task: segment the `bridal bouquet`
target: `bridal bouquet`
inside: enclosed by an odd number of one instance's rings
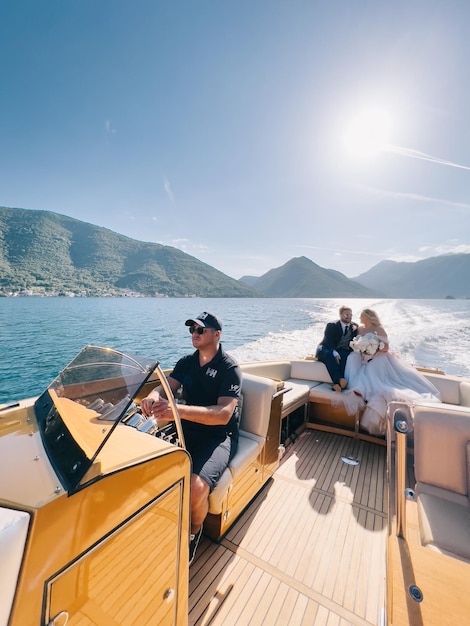
[[[361,355],[365,361],[370,360],[377,352],[385,347],[385,345],[376,334],[368,333],[362,336],[358,335],[349,343],[350,346],[353,351]]]

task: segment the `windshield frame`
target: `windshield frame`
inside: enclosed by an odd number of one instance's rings
[[[147,357],[133,357],[113,349],[87,345],[80,352],[60,373],[36,401],[34,406],[38,426],[46,453],[59,479],[67,492],[76,489],[119,423],[136,407],[134,400],[154,371],[160,369],[158,361]]]

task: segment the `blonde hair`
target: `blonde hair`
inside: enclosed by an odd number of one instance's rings
[[[342,305],[339,309],[339,314],[341,315],[344,311],[345,310],[350,310],[352,311],[351,307],[344,305]]]
[[[377,326],[381,326],[381,322],[377,314],[374,310],[367,308],[361,312],[361,316],[363,315],[368,318],[368,319],[372,324]]]

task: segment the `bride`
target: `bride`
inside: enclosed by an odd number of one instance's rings
[[[440,401],[440,395],[437,389],[419,372],[389,352],[388,337],[376,312],[371,309],[364,309],[361,313],[357,339],[350,343],[353,350],[347,358],[345,373],[349,389],[340,396],[349,414],[353,414],[365,403],[366,407],[361,420],[361,427],[374,435],[384,435],[386,428],[385,417],[388,403],[394,400],[407,401]]]

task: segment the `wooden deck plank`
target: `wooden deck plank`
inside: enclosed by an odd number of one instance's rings
[[[347,475],[349,487],[353,496],[353,503],[358,504],[360,503],[360,492],[359,483],[360,485],[361,472],[365,471],[364,452],[364,446],[363,442],[358,440],[358,444],[357,447],[353,448],[350,455],[346,455],[346,459],[349,456],[358,461],[360,465],[348,465],[349,471]]]
[[[266,572],[263,572],[259,585],[259,589],[260,595],[256,609],[252,612],[251,621],[252,624],[261,624],[263,623],[272,603],[272,599],[276,594],[280,584],[279,580],[276,579]]]
[[[256,531],[260,524],[268,524],[275,523],[275,516],[273,511],[269,515],[269,507],[273,507],[272,500],[268,499],[269,492],[272,486],[271,480],[264,488],[251,505],[237,521],[228,532],[225,537],[238,546],[242,539],[248,540]]]
[[[305,605],[302,611],[302,605],[304,605],[306,599],[298,593],[298,591],[292,588],[289,588],[283,604],[275,622],[273,623],[277,626],[284,626],[290,622],[300,624],[302,619],[305,608]]]
[[[232,560],[228,569],[212,588],[212,594],[210,602],[203,612],[199,611],[199,615],[193,616],[190,611],[190,626],[205,626],[215,624],[236,623],[236,621],[232,622],[230,616],[235,607],[237,617],[245,603],[245,597],[247,593],[247,584],[254,569],[253,565],[243,559],[237,557]]]
[[[322,593],[328,597],[333,598],[334,592],[341,576],[342,565],[345,561],[344,556],[345,544],[347,536],[348,521],[351,515],[351,510],[350,506],[342,502],[338,502],[337,505],[341,510],[341,518],[338,514],[338,524],[334,540],[332,540],[333,546],[329,560],[328,567],[324,579]]]
[[[344,600],[348,587],[352,582],[350,579],[350,564],[352,560],[352,556],[354,551],[355,539],[357,531],[357,521],[356,517],[352,511],[345,529],[347,540],[343,545],[342,554],[342,564],[339,568],[336,580],[336,585],[332,597],[333,601],[342,606],[344,605]]]
[[[319,529],[321,525],[319,521],[328,512],[330,505],[330,499],[326,499],[323,493],[303,487],[301,492],[294,490],[290,492],[288,505],[293,511],[292,522],[278,552],[278,559],[270,561],[285,572],[293,575],[297,578],[296,570],[304,558],[312,559],[310,552],[315,543],[315,529]],[[313,536],[309,535],[313,532]]]
[[[305,596],[303,594],[299,594],[297,598],[291,615],[289,621],[299,624],[305,624],[305,614],[309,603],[309,599]]]
[[[190,572],[190,626],[225,626],[229,624],[300,626],[314,625],[365,626],[374,625],[384,601],[383,580],[385,576],[385,544],[386,532],[383,490],[385,454],[384,448],[361,440],[314,429],[305,432],[292,444],[270,483],[229,531],[219,546],[204,538]],[[341,456],[356,456],[360,462],[357,466],[342,463]]]
[[[304,499],[298,503],[295,509],[294,521],[289,529],[289,534],[287,540],[283,545],[283,549],[278,551],[277,558],[272,560],[272,564],[279,568],[288,575],[294,575],[296,565],[302,553],[305,549],[305,537],[312,522],[312,515],[311,508],[308,502]]]
[[[331,621],[330,620],[330,612],[326,607],[321,606],[319,609],[316,620],[315,625],[316,626],[333,626],[333,622]],[[334,616],[335,615],[331,616],[332,620],[336,617]]]
[[[374,516],[374,537],[378,536],[381,549],[377,549],[373,550],[369,562],[368,574],[367,574],[370,586],[370,590],[368,594],[368,599],[365,616],[367,620],[373,623],[375,621],[379,623],[380,612],[384,604],[386,581],[385,571],[386,569],[386,554],[387,528],[384,519],[378,516]],[[377,584],[377,580],[373,581],[380,571],[382,574],[382,589],[380,595],[375,592],[373,584]]]
[[[359,472],[355,494],[355,502],[360,505],[368,506],[368,497],[370,485],[370,459],[369,448],[362,446],[359,455],[360,467],[362,471]]]
[[[315,545],[317,545],[322,526],[322,522],[323,516],[327,513],[329,506],[329,499],[325,498],[325,495],[321,493],[312,493],[312,497],[311,501],[313,509],[311,523],[308,531],[304,537],[303,548],[301,556],[295,569],[295,578],[304,583],[308,571],[312,566],[312,552]]]
[[[285,563],[284,570],[286,575],[294,577],[299,580],[302,580],[303,571],[309,559],[308,547],[314,544],[312,540],[308,539],[317,520],[314,518],[318,517],[312,509],[315,505],[312,501],[312,497],[325,499],[323,495],[312,493],[309,498],[308,505],[304,504],[305,508],[299,511],[299,523],[297,529],[299,536],[292,536],[291,546],[288,546],[288,552],[285,556]]]
[[[262,569],[255,567],[252,572],[247,582],[246,589],[243,598],[243,605],[237,616],[236,622],[237,626],[249,626],[252,622],[252,617],[257,609],[263,593],[263,585],[260,583],[264,573]]]
[[[335,554],[339,559],[342,554],[335,551],[338,531],[345,508],[341,503],[335,502],[331,511],[332,520],[326,529],[328,529],[323,542],[324,543],[321,556],[316,568],[315,576],[312,582],[312,587],[327,597],[332,597],[331,589],[326,589],[326,582],[329,574],[334,567],[335,571],[331,583],[334,584],[338,567],[338,560],[335,561]]]
[[[309,587],[313,587],[313,580],[316,574],[318,566],[321,560],[328,534],[328,525],[323,523],[329,513],[332,503],[332,498],[325,497],[317,499],[321,502],[321,507],[318,511],[317,519],[318,523],[315,526],[313,535],[306,551],[306,555],[308,562],[302,581]]]
[[[341,453],[342,447],[343,449],[342,442],[338,438],[334,439],[332,437],[331,444],[325,452],[325,454],[321,469],[318,476],[318,480],[316,484],[316,487],[330,493],[331,487],[332,477],[337,473],[339,466]]]
[[[313,439],[307,436],[303,436],[303,442],[304,448],[299,448],[299,455],[300,459],[298,477],[303,479],[315,477],[315,484],[321,488],[321,483],[323,476],[328,470],[328,464],[324,461],[329,458],[333,458],[338,442],[331,438],[327,433],[316,431]]]
[[[348,568],[349,571],[348,582],[342,606],[353,612],[355,603],[356,589],[357,581],[359,581],[359,570],[362,551],[363,534],[362,529],[365,523],[366,513],[363,509],[356,509],[357,521],[354,534],[351,538],[353,547],[349,563],[344,563],[344,566]]]
[[[277,470],[276,475],[296,480],[316,482],[315,475],[325,456],[325,447],[327,447],[329,442],[323,435],[326,434],[320,432],[318,437],[312,430],[312,437],[305,436],[305,433],[295,442],[294,447],[285,456],[279,469]]]
[[[365,529],[369,532],[364,532],[362,548],[362,557],[359,564],[358,579],[364,581],[365,584],[358,586],[358,592],[356,592],[354,609],[356,613],[365,616],[366,612],[367,600],[369,592],[369,573],[369,563],[372,550],[371,544],[374,525],[374,515],[368,512],[366,515],[366,522]]]
[[[319,604],[313,600],[309,598],[300,626],[311,626],[316,623],[316,618],[319,608]]]
[[[284,583],[280,583],[277,587],[275,596],[271,599],[273,600],[265,617],[262,623],[263,626],[273,626],[275,623],[286,597],[289,590],[288,585]]]
[[[210,614],[223,601],[230,589],[229,585],[224,585],[224,580],[229,577],[234,566],[233,555],[229,550],[217,550],[217,553],[213,552],[213,557],[200,564],[200,569],[199,573],[195,575],[190,570],[189,607],[189,612],[193,619],[192,623],[197,623],[197,620],[206,612]]]
[[[385,464],[384,460],[385,456],[385,450],[377,446],[371,450],[372,454],[371,473],[371,480],[370,485],[368,506],[373,509],[383,511],[384,504],[383,500],[385,491],[384,487],[385,487],[384,475],[381,469],[382,466],[385,470]]]
[[[265,560],[270,561],[275,550],[282,541],[283,537],[288,530],[289,524],[294,513],[292,507],[284,511],[283,504],[289,501],[292,494],[292,490],[295,486],[288,484],[284,484],[277,482],[270,491],[261,511],[264,517],[260,517],[257,524],[252,524],[243,538],[239,542],[240,545],[258,555],[262,555]]]

